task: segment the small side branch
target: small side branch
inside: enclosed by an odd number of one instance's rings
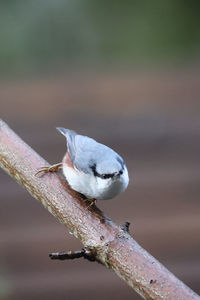
[[[82,250],[74,251],[66,251],[54,253],[49,254],[49,256],[53,261],[54,259],[61,260],[71,260],[79,258],[84,258],[90,261],[94,262],[95,261],[99,261],[96,258],[96,254],[90,249],[83,248]]]
[[[200,297],[185,285],[145,250],[129,235],[128,230],[129,224],[127,223],[122,228],[118,226],[107,217],[94,205],[86,209],[87,204],[85,203],[80,195],[70,189],[65,181],[58,175],[53,173],[41,178],[35,175],[39,168],[50,165],[43,159],[18,137],[4,122],[0,120],[0,166],[12,177],[19,183],[25,187],[31,195],[41,202],[48,210],[52,214],[70,230],[74,236],[81,240],[85,249],[91,249],[95,255],[95,260],[99,261],[107,267],[111,269],[145,299],[168,300],[200,300]],[[70,253],[71,257],[80,256],[92,258],[90,254],[82,252]]]

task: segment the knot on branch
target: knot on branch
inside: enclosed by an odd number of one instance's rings
[[[124,231],[129,233],[130,222],[128,221],[125,222],[125,223],[120,226],[120,228]]]
[[[115,237],[114,240],[112,240],[106,243],[102,246],[92,247],[84,247],[83,249],[75,251],[64,251],[52,253],[49,254],[49,257],[53,260],[71,260],[81,258],[83,258],[93,262],[96,261],[102,264],[102,262],[109,268],[110,268],[109,257],[109,247],[112,242],[116,239],[124,237],[124,233],[129,231],[130,222],[126,222],[120,227],[122,231],[123,232],[119,232]],[[100,236],[100,240],[104,240],[104,236]]]

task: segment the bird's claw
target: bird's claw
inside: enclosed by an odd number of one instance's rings
[[[36,173],[35,175],[38,175],[40,173],[44,173],[42,172],[46,173],[50,172],[52,173],[57,171],[62,168],[62,163],[57,163],[59,164],[55,164],[50,166],[44,166],[40,168],[39,169]]]
[[[85,208],[87,209],[92,206],[95,205],[97,200],[92,198],[93,199],[85,199],[85,201],[89,201],[90,202],[88,206]]]

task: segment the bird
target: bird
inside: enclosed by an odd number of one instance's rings
[[[61,169],[64,177],[67,181],[70,187],[77,192],[82,194],[90,201],[91,206],[98,200],[107,200],[113,198],[126,190],[129,180],[128,170],[122,157],[109,147],[96,141],[90,137],[81,135],[72,130],[61,127],[55,127],[61,134],[65,136],[67,145],[67,151],[63,158],[62,162],[51,166],[42,166],[37,173],[44,172],[55,172]]]

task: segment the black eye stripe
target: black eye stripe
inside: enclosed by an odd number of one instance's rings
[[[92,169],[94,176],[100,176],[100,175],[96,170],[96,164],[93,164],[93,165],[89,167]]]
[[[114,177],[115,173],[111,173],[113,174],[105,174],[99,176],[103,179],[106,179]]]
[[[89,167],[92,169],[94,176],[104,179],[112,178],[116,175],[117,175],[116,173],[106,174],[99,174],[96,170],[96,164],[93,164],[93,165]],[[122,175],[123,174],[123,170],[120,170],[118,174],[118,175]]]

